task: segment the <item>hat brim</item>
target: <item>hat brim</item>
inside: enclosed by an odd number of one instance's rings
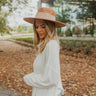
[[[46,20],[49,21],[54,22],[56,27],[59,28],[57,27],[62,27],[67,26],[63,23],[58,21],[47,19],[40,18],[32,17],[25,17],[27,18],[22,18],[27,22],[33,24],[34,23],[34,19]]]

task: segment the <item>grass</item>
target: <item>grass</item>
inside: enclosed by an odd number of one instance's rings
[[[29,37],[25,37],[23,38],[13,38],[13,39],[21,41],[24,41],[29,43],[33,43],[33,39]]]
[[[71,51],[75,51],[73,52],[78,53],[82,51],[82,49],[85,53],[86,54],[90,54],[91,52],[91,48],[92,48],[96,47],[96,41],[90,40],[62,40],[61,38],[60,42],[60,46],[62,46],[62,49],[66,49]]]
[[[90,40],[66,40],[60,39],[60,45],[62,48],[63,49],[67,49],[68,51],[72,51],[76,53],[78,53],[82,51],[82,49],[85,53],[86,54],[90,54],[91,53],[91,49],[95,47],[96,47],[96,41]],[[33,43],[33,39],[28,37],[23,37],[25,38],[13,38],[13,39],[21,41],[24,41],[29,43]],[[94,53],[96,51],[95,49]]]
[[[66,48],[71,47],[73,47],[78,48],[88,46],[88,45],[92,47],[96,47],[96,41],[90,40],[82,40],[84,41],[78,40],[60,40],[61,46],[64,47],[68,47]]]

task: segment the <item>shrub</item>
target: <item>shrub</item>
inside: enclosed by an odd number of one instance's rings
[[[77,26],[74,26],[72,30],[73,34],[75,34],[78,38],[78,36],[82,36],[81,35],[82,30]]]
[[[23,41],[31,43],[33,43],[33,39],[31,38],[13,38],[16,40]]]
[[[69,28],[65,31],[65,35],[68,36],[72,36],[72,32],[70,28]]]
[[[96,41],[87,40],[89,41],[87,41],[83,40],[85,41],[79,40],[62,40],[61,38],[60,43],[61,47],[62,45],[62,49],[67,49],[69,51],[74,51],[74,52],[78,53],[82,51],[84,51],[85,54],[91,54],[91,48],[96,47]],[[74,49],[75,50],[73,50],[73,49]]]

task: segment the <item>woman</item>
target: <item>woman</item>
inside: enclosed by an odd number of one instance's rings
[[[64,90],[62,84],[60,72],[60,64],[59,57],[60,47],[58,38],[56,32],[56,28],[59,27],[63,27],[66,25],[63,23],[55,20],[56,14],[54,10],[50,8],[42,7],[38,10],[38,11],[35,17],[28,17],[24,18],[24,20],[32,24],[33,24],[34,34],[34,46],[37,51],[37,56],[33,64],[33,72],[29,74],[28,74],[23,77],[26,84],[33,87],[32,94],[32,96],[59,96],[64,95]]]

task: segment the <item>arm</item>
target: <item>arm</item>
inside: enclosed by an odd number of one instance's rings
[[[60,67],[59,62],[59,48],[57,44],[57,42],[52,41],[54,42],[49,42],[48,46],[47,44],[46,47],[45,51],[46,57],[46,63],[44,67],[44,71],[43,74],[38,74],[33,72],[30,74],[24,76],[24,81],[30,86],[41,88],[48,88],[54,86],[56,86],[58,82],[60,73],[60,71],[59,67],[60,69],[59,65]]]

